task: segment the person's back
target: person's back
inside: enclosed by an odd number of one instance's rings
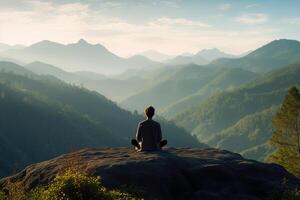
[[[160,140],[161,142],[162,137],[160,125],[159,123],[151,119],[148,119],[140,123],[138,127],[136,139],[140,142],[141,150],[156,150],[160,149],[159,144]]]
[[[147,120],[140,122],[138,126],[136,135],[136,139],[133,139],[131,143],[140,150],[145,151],[152,151],[159,150],[168,143],[166,142],[168,141],[164,140],[162,142],[162,136],[160,124],[152,119],[153,115],[154,117],[155,109],[151,106],[145,110],[146,117],[147,115]]]

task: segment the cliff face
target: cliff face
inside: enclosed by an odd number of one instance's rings
[[[21,182],[29,189],[34,187],[39,184],[45,184],[52,180],[57,174],[68,168],[73,168],[84,171],[92,175],[100,175],[105,186],[115,188],[126,186],[134,186],[142,190],[151,198],[167,199],[261,199],[266,197],[272,193],[282,190],[282,183],[284,179],[289,179],[288,184],[300,187],[300,180],[291,175],[283,168],[274,164],[267,164],[245,159],[239,155],[226,151],[214,149],[179,149],[169,148],[161,152],[135,152],[134,150],[126,148],[107,148],[103,149],[85,149],[58,157],[51,160],[31,165],[16,175],[2,179],[0,183],[3,186],[7,181],[16,182]]]

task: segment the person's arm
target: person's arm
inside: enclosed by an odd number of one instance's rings
[[[136,136],[136,140],[139,142],[143,141],[142,140],[141,129],[141,125],[139,122],[137,129]]]
[[[161,127],[159,123],[158,125],[158,135],[157,139],[158,141],[156,142],[160,142],[162,140],[162,136]]]

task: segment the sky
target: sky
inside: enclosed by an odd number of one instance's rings
[[[228,53],[239,54],[256,48],[273,40],[283,38],[300,40],[300,0],[294,0],[205,0],[95,0],[0,0],[0,42],[8,44],[20,44],[29,45],[44,40],[49,40],[66,44],[75,42],[82,38],[91,43],[100,43],[116,54],[124,57],[149,50],[153,50],[167,54],[175,55],[187,52],[195,53],[205,48],[218,48]]]

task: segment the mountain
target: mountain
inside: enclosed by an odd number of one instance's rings
[[[10,63],[16,69],[14,73],[0,72],[0,122],[1,130],[0,135],[1,167],[0,176],[7,175],[31,163],[51,158],[52,157],[75,149],[87,147],[97,147],[130,146],[130,138],[134,137],[137,124],[143,117],[139,115],[131,113],[118,107],[117,105],[96,92],[90,91],[84,88],[67,84],[59,80],[52,76],[42,76],[34,74],[17,75],[27,71],[17,64]],[[198,142],[181,128],[176,127],[174,124],[158,117],[157,119],[161,124],[164,137],[169,140],[169,144],[173,146],[201,146]],[[0,67],[6,67],[7,63],[0,62]]]
[[[226,149],[231,151],[245,153],[250,154],[253,150],[253,148],[259,146],[266,145],[268,140],[271,136],[273,128],[272,124],[272,120],[278,110],[279,106],[272,106],[272,107],[247,115],[239,120],[232,126],[223,130],[216,136],[212,139],[208,141],[208,145],[214,146],[221,149]],[[264,155],[263,151],[255,157],[251,157],[249,158],[263,160],[268,154]],[[270,148],[266,149],[269,154],[270,152]]]
[[[121,105],[132,110],[136,110],[141,111],[148,105],[152,105],[156,108],[161,108],[190,94],[195,92],[211,78],[215,73],[215,71],[201,66],[192,64],[192,65],[166,68],[162,70],[155,72],[156,73],[154,77],[153,82],[151,85],[135,95],[128,98],[121,102]]]
[[[261,47],[247,55],[243,57],[234,59],[224,58],[216,60],[209,64],[209,67],[228,67],[241,68],[252,71],[259,72],[266,72],[277,69],[284,66],[291,64],[300,60],[300,42],[295,40],[279,39],[281,40],[276,40],[269,43]]]
[[[218,71],[215,76],[206,82],[203,87],[200,87],[200,89],[194,93],[172,103],[171,103],[162,110],[162,115],[168,119],[172,119],[177,115],[194,106],[199,105],[199,103],[205,100],[209,97],[217,93],[219,93],[236,88],[243,84],[247,83],[253,80],[259,76],[258,74],[238,68],[225,68]]]
[[[39,75],[51,75],[56,77],[62,80],[70,82],[75,82],[77,79],[80,80],[79,78],[80,77],[75,74],[70,73],[60,69],[60,68],[54,66],[49,64],[44,63],[37,61],[24,65],[24,69],[25,68]]]
[[[10,62],[4,61],[0,61],[0,69],[1,73],[11,73],[16,74],[30,76],[35,74],[32,71],[28,70],[21,66],[17,64]]]
[[[170,59],[175,56],[173,56],[161,53],[154,50],[147,50],[149,51],[145,51],[139,54],[142,55],[146,57],[151,60],[159,62],[162,62]]]
[[[141,111],[146,106],[151,104],[160,110],[165,117],[171,118],[168,114],[172,116],[184,110],[193,104],[189,101],[188,101],[181,106],[177,103],[191,96],[198,95],[192,103],[195,104],[202,99],[204,99],[215,93],[224,89],[233,87],[251,80],[257,76],[255,73],[244,70],[236,69],[225,69],[209,68],[198,65],[193,64],[187,65],[167,67],[155,72],[152,84],[140,92],[128,98],[121,102],[122,106],[131,110],[136,110]],[[177,104],[178,108],[172,107],[171,106]]]
[[[204,49],[195,54],[195,56],[200,56],[204,58],[210,62],[217,59],[222,58],[233,58],[236,56],[229,54],[228,54],[224,52],[223,52],[216,48],[211,48],[213,49]]]
[[[103,46],[99,44],[91,44],[81,38],[77,43],[70,44],[66,45],[45,40],[34,44],[30,46],[20,50],[8,50],[1,53],[2,56],[16,59],[28,63],[36,61],[39,61],[47,63],[69,71],[92,71],[100,73],[118,73],[127,69],[132,68],[143,68],[159,66],[159,63],[152,61],[148,59],[134,58],[125,59],[116,55],[112,53]]]
[[[145,56],[141,55],[137,55],[127,58],[126,62],[134,64],[134,65],[138,67],[135,68],[142,69],[146,62],[148,68],[149,67],[154,67],[152,68],[160,66],[160,63],[156,62],[151,60]]]
[[[228,54],[221,51],[218,49],[214,48],[212,49],[204,49],[200,51],[194,55],[186,54],[180,55],[174,58],[167,61],[168,64],[188,64],[192,63],[200,65],[205,65],[217,59],[222,58],[233,58],[236,56]]]
[[[293,85],[300,85],[300,64],[292,64],[267,74],[243,86],[231,91],[226,91],[212,96],[196,106],[182,113],[175,118],[175,122],[190,131],[201,141],[222,148],[233,150],[237,152],[246,151],[256,146],[265,144],[271,134],[270,124],[272,121],[272,117],[276,111],[276,107],[280,105],[289,87]],[[261,157],[261,155],[256,156]]]
[[[0,180],[0,184],[3,187],[9,184],[18,183],[24,186],[27,190],[31,190],[41,186],[47,186],[56,176],[61,174],[71,167],[74,169],[80,169],[81,173],[88,174],[88,177],[101,177],[101,183],[110,189],[122,189],[121,191],[131,192],[135,194],[141,193],[143,198],[137,198],[139,199],[176,200],[194,200],[201,199],[205,200],[216,199],[228,200],[273,199],[286,199],[281,197],[282,193],[292,194],[296,197],[298,193],[295,189],[300,187],[300,180],[288,172],[281,166],[274,164],[263,163],[252,160],[248,160],[237,154],[222,150],[214,149],[168,148],[161,152],[138,153],[131,149],[125,148],[94,148],[92,149],[84,149],[66,154],[53,159],[31,165],[17,174]],[[68,187],[62,191],[82,192],[89,191],[92,193],[96,190],[95,184],[85,184],[82,190],[76,190],[77,185],[83,185],[85,180],[91,180],[84,177],[78,181],[73,179],[68,179],[65,175],[63,180],[61,177],[58,184]],[[117,199],[134,199],[125,197]],[[290,195],[291,199],[297,199]],[[284,179],[285,184],[281,183]],[[146,177],[147,181],[141,181],[145,179]],[[288,191],[295,191],[294,193]]]
[[[27,69],[37,74],[42,75],[49,75],[54,76],[58,78],[63,81],[73,84],[77,84],[78,85],[83,86],[91,90],[94,90],[102,94],[110,99],[114,101],[120,101],[138,92],[148,83],[145,79],[135,76],[131,76],[127,78],[122,79],[114,78],[110,78],[98,73],[92,72],[83,71],[75,72],[68,72],[61,69],[52,65],[40,62],[34,62],[23,66]]]

